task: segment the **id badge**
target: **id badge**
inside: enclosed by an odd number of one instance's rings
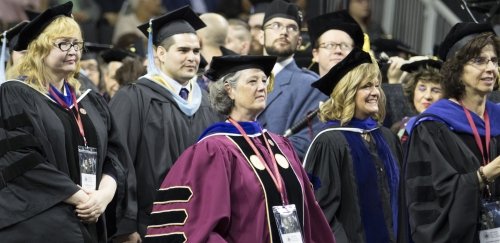
[[[78,146],[79,158],[80,169],[81,179],[81,184],[82,188],[89,190],[96,190],[97,188],[96,180],[97,164],[97,149],[92,147]]]
[[[274,216],[277,226],[280,237],[282,243],[303,243],[303,240],[301,231],[301,227],[299,222],[297,213],[296,208],[294,204],[279,206],[272,206]]]
[[[481,229],[479,233],[480,243],[489,243],[500,242],[500,201],[488,201],[482,200],[482,204],[480,221],[480,225]]]

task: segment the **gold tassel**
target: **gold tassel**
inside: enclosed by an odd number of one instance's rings
[[[370,39],[368,34],[364,33],[363,32],[364,36],[364,43],[362,49],[364,51],[368,53],[370,53],[371,48],[370,43]]]
[[[269,74],[267,89],[267,93],[273,92],[272,91],[274,86],[274,82],[275,78],[273,73],[271,72],[270,76]]]

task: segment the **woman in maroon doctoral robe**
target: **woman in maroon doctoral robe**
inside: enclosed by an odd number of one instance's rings
[[[228,116],[227,121],[212,125],[201,136],[199,141],[187,149],[176,162],[161,185],[152,212],[152,221],[148,227],[146,241],[175,242],[280,242],[280,235],[277,224],[273,212],[273,208],[285,205],[295,205],[302,242],[336,242],[323,214],[314,198],[313,192],[307,176],[291,144],[286,138],[263,130],[256,120],[257,115],[266,107],[266,80],[274,65],[276,58],[268,56],[226,56],[214,58],[206,75],[209,79],[216,81],[210,83],[210,95],[212,106],[218,111]]]

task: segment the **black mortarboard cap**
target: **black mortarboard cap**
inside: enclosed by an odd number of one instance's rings
[[[88,42],[85,42],[84,45],[84,50],[82,54],[81,60],[96,59],[98,54],[103,51],[111,49],[112,47],[111,45]]]
[[[413,62],[404,64],[399,68],[403,71],[410,73],[417,71],[422,68],[432,68],[441,69],[442,63],[444,63],[440,60],[428,59],[424,60],[414,61]]]
[[[21,51],[27,49],[28,45],[42,33],[45,28],[57,17],[63,15],[71,18],[71,15],[73,4],[71,1],[65,3],[48,9],[39,15],[34,19],[27,24],[22,30],[19,35],[19,39],[17,44],[14,48],[15,51]]]
[[[192,33],[196,34],[196,30],[200,29],[206,26],[205,24],[192,9],[188,6],[184,6],[184,7],[174,10],[163,15],[157,18],[152,20],[152,38],[153,38],[152,42],[156,45],[165,39],[176,34],[188,33]],[[148,37],[149,22],[138,26],[139,30],[145,34]]]
[[[308,30],[312,46],[315,46],[315,43],[320,36],[327,31],[333,29],[340,30],[346,32],[353,40],[356,47],[362,48],[364,43],[364,35],[362,30],[358,23],[352,18],[346,10],[339,11],[321,15],[308,20]]]
[[[264,21],[263,22],[264,24],[273,18],[278,17],[290,19],[296,21],[299,27],[301,26],[303,19],[303,18],[302,14],[297,5],[281,0],[273,0],[269,5],[265,13]]]
[[[219,49],[221,50],[222,54],[222,56],[234,55],[238,55],[239,54],[223,46],[220,46]]]
[[[335,87],[346,74],[358,66],[364,63],[372,63],[371,56],[367,53],[359,48],[355,47],[343,60],[331,68],[329,72],[315,82],[310,85],[315,88],[316,88],[328,96],[330,96]]]
[[[494,32],[490,24],[482,23],[465,22],[461,23],[458,23],[452,27],[442,43],[439,48],[439,58],[445,61],[455,55],[456,52],[478,34],[486,32]]]
[[[26,9],[26,10],[23,11],[25,12],[27,16],[30,21],[34,19],[39,15],[40,15],[40,12],[38,12]]]
[[[264,56],[242,55],[230,55],[228,56],[217,56],[213,58],[210,64],[210,68],[204,74],[208,79],[212,81],[216,81],[222,77],[230,73],[236,72],[241,70],[253,68],[257,68],[261,70],[268,76],[269,76],[276,62],[277,57],[273,56]]]
[[[393,53],[403,52],[404,53],[414,55],[414,56],[419,54],[415,51],[411,49],[411,47],[400,41],[395,39],[391,39],[379,38],[372,42],[372,48],[376,53],[385,52],[390,55],[393,55]]]
[[[109,63],[113,61],[120,62],[121,62],[127,57],[135,57],[136,55],[130,52],[124,50],[118,49],[110,49],[102,52],[101,55],[102,58],[105,63]]]
[[[6,31],[6,37],[9,49],[12,50],[13,50],[18,41],[19,35],[19,34],[24,27],[30,22],[28,21],[22,21],[10,29]]]
[[[251,4],[252,4],[252,8],[250,12],[250,14],[262,13],[266,13],[265,12],[269,6],[270,0],[250,0]]]

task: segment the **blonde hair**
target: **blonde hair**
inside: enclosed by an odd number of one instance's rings
[[[20,62],[11,69],[7,74],[9,79],[14,79],[22,76],[26,77],[25,82],[37,90],[43,93],[47,93],[48,91],[50,76],[47,70],[44,60],[49,54],[54,47],[54,42],[57,38],[72,36],[77,36],[81,41],[82,37],[80,28],[77,22],[72,18],[65,16],[60,16],[53,20],[28,46],[25,55],[21,58]],[[80,60],[78,57],[77,69],[66,77],[67,82],[78,92],[80,85],[79,81],[74,77],[78,74],[80,66]],[[81,52],[79,56],[81,57]]]
[[[358,66],[349,72],[341,79],[332,92],[329,99],[320,107],[319,118],[324,122],[332,120],[339,120],[342,127],[343,126],[350,122],[354,116],[356,108],[355,98],[358,90],[368,80],[378,79],[380,83],[382,79],[380,71],[377,64],[369,63],[365,63]],[[380,123],[382,123],[385,117],[385,96],[380,85],[379,88],[380,96],[378,100],[378,106],[379,110],[377,114],[376,114],[371,117]]]

